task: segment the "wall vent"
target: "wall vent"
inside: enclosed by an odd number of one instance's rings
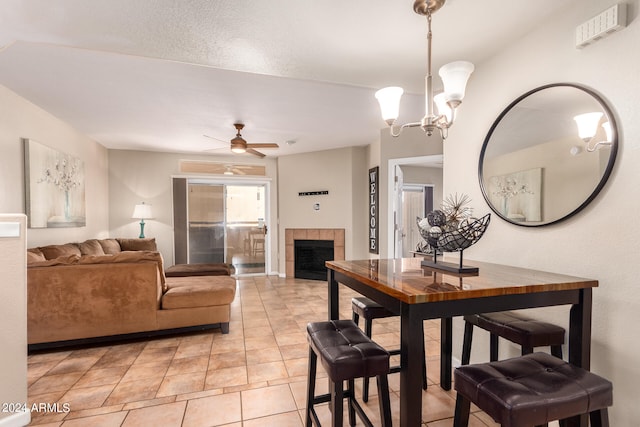
[[[611,7],[580,25],[576,29],[576,48],[580,49],[598,40],[626,27],[626,3],[621,3]]]

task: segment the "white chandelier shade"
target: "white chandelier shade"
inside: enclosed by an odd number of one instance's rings
[[[428,25],[427,42],[427,74],[425,78],[425,114],[421,121],[403,124],[396,133],[394,129],[394,125],[399,115],[399,104],[403,90],[398,87],[387,87],[376,92],[375,96],[379,102],[383,118],[390,128],[391,136],[398,137],[405,127],[421,127],[429,137],[437,128],[443,140],[448,136],[448,128],[454,123],[456,110],[464,98],[467,82],[474,69],[474,65],[466,61],[455,61],[440,67],[439,74],[443,82],[444,92],[434,98],[431,68],[431,42],[432,38],[431,23],[432,13],[438,10],[447,0],[414,0],[414,12],[426,16]],[[438,111],[434,113],[434,103],[435,103]]]
[[[454,102],[461,103],[465,95],[466,86],[469,78],[475,67],[472,63],[465,61],[457,61],[444,65],[439,69],[439,73],[444,85],[445,102]]]

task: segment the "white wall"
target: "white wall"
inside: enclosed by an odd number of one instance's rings
[[[285,246],[284,233],[286,228],[345,228],[345,255],[346,259],[367,258],[368,253],[366,224],[368,220],[367,211],[368,183],[367,152],[365,147],[350,147],[348,148],[278,157],[279,192],[279,268],[282,275],[285,271]],[[299,196],[298,192],[324,191],[328,189],[329,195],[307,196]],[[320,205],[320,210],[313,210],[316,203]]]
[[[110,203],[109,220],[110,236],[136,238],[140,230],[139,221],[131,218],[134,206],[142,201],[152,205],[153,219],[145,221],[145,237],[154,237],[167,266],[173,264],[174,255],[173,238],[173,215],[172,176],[204,177],[201,175],[180,173],[179,164],[181,160],[222,161],[231,161],[229,156],[213,156],[121,150],[109,150],[109,193]],[[277,163],[275,159],[254,159],[246,155],[239,160],[244,164],[263,164],[266,168],[266,179],[270,180],[270,200],[271,216],[267,225],[270,230],[277,230]],[[277,235],[270,232],[271,260],[277,259]],[[229,178],[219,175],[208,176],[228,183],[239,182],[238,178]],[[233,162],[239,162],[238,157],[232,157]],[[276,268],[275,261],[271,267]]]
[[[108,214],[109,208],[107,170],[107,150],[103,147],[75,130],[65,123],[4,87],[0,85],[0,212],[24,212],[25,201],[24,178],[23,138],[33,139],[43,144],[76,157],[84,161],[85,175],[86,227],[54,229],[29,229],[28,247],[85,240],[91,238],[108,237]]]
[[[603,191],[585,210],[568,220],[552,226],[537,228],[524,228],[507,223],[494,216],[485,236],[464,254],[471,258],[598,279],[600,284],[593,292],[592,370],[610,379],[614,385],[614,406],[610,411],[611,425],[628,426],[637,425],[640,418],[640,407],[637,403],[637,384],[640,380],[640,367],[637,362],[640,346],[636,326],[640,320],[640,287],[637,280],[637,267],[640,261],[640,222],[634,216],[640,209],[638,191],[640,156],[640,57],[637,44],[640,39],[639,0],[628,2],[629,27],[581,50],[574,49],[574,27],[614,4],[607,0],[584,0],[577,6],[552,18],[542,27],[486,63],[478,64],[470,82],[460,116],[445,146],[445,194],[456,192],[470,194],[478,215],[490,211],[482,196],[476,175],[478,158],[483,140],[496,117],[514,99],[531,89],[548,83],[563,82],[580,83],[596,90],[611,106],[619,124],[620,146],[614,171]],[[488,353],[486,336],[477,333],[472,360],[486,360]],[[543,311],[546,318],[568,327],[568,311],[564,307]],[[460,355],[462,330],[460,322],[456,322],[454,348]],[[504,353],[517,354],[516,348],[503,345]]]
[[[2,351],[0,351],[0,376],[2,383],[0,390],[0,403],[22,403],[27,404],[27,329],[26,254],[26,217],[21,214],[0,214],[0,223],[19,223],[19,237],[0,237],[0,274],[3,283],[0,287],[0,311],[2,318],[0,325],[0,342],[2,342]],[[0,411],[0,425],[9,426],[27,425],[30,420],[30,413],[17,411],[13,408],[7,408],[9,412]]]

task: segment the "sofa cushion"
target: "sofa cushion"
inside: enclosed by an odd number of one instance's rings
[[[213,306],[229,304],[235,299],[236,283],[235,279],[228,276],[193,276],[191,277],[177,277],[167,278],[166,284],[168,289],[164,294],[162,298],[162,309],[175,309]]]
[[[44,255],[39,248],[31,248],[27,250],[27,264],[38,262],[46,261],[46,259]]]
[[[80,264],[97,264],[120,263],[133,263],[143,261],[151,261],[157,264],[162,290],[166,291],[165,282],[163,258],[159,252],[149,251],[122,251],[112,255],[95,255],[97,256],[88,255],[82,256],[79,261]]]
[[[103,248],[99,241],[96,239],[90,239],[78,244],[78,246],[82,255],[105,255]]]
[[[102,247],[105,255],[111,255],[116,254],[121,252],[121,248],[119,242],[115,239],[103,239],[98,241]]]
[[[67,243],[69,244],[56,245],[52,245],[44,246],[39,248],[44,255],[47,260],[52,260],[61,257],[72,255],[76,255],[80,256],[81,254],[79,247],[73,243]]]
[[[157,251],[157,247],[156,243],[155,238],[140,238],[134,239],[120,238],[115,239],[119,242],[122,251]]]

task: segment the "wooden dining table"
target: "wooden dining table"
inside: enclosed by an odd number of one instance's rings
[[[588,370],[590,366],[592,297],[592,288],[599,286],[596,280],[510,266],[466,260],[464,264],[478,268],[478,275],[461,275],[457,273],[449,273],[420,265],[423,258],[402,258],[397,259],[339,260],[326,262],[328,281],[328,307],[329,319],[339,319],[339,283],[344,285],[377,302],[400,316],[401,336],[400,405],[400,426],[405,427],[420,426],[422,421],[422,380],[420,375],[411,375],[422,370],[422,322],[427,319],[441,319],[441,387],[448,390],[451,386],[452,358],[452,318],[463,315],[550,306],[569,305],[568,362]],[[569,420],[569,426],[587,426],[587,417],[582,416]]]

